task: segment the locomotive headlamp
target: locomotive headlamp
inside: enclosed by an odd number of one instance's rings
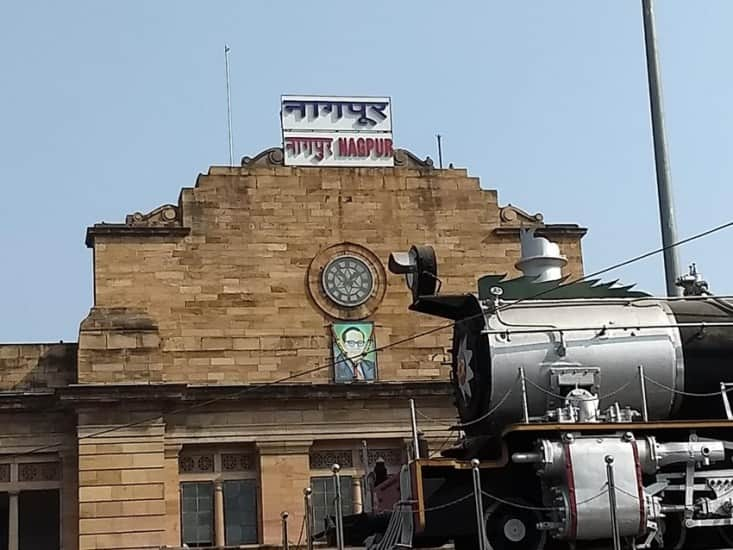
[[[413,295],[413,301],[417,301],[420,296],[435,295],[438,281],[437,272],[437,261],[434,249],[430,246],[413,245],[408,252],[395,252],[390,254],[388,265],[389,269],[392,273],[405,275],[406,282]]]

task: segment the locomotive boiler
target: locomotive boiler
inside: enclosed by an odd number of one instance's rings
[[[392,253],[389,264],[391,272],[405,275],[413,296],[412,310],[453,321],[452,376],[461,441],[439,458],[414,460],[408,489],[416,533],[425,541],[453,538],[457,549],[480,548],[479,533],[485,532],[487,548],[535,550],[553,547],[611,547],[612,543],[624,548],[719,548],[733,545],[733,417],[727,391],[733,387],[733,303],[707,294],[702,284],[693,297],[655,298],[622,286],[595,282],[569,283],[559,275],[562,259],[556,245],[529,232],[522,235],[524,277],[507,281],[500,275],[480,278],[478,293],[437,294],[438,265],[432,247],[412,247],[408,253]],[[478,529],[471,492],[471,459],[480,460],[484,529]]]

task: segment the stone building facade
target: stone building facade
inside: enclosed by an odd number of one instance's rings
[[[582,274],[580,240],[586,230],[573,225],[552,225],[513,206],[499,206],[496,191],[485,190],[464,169],[438,169],[403,150],[395,151],[395,168],[298,168],[282,166],[282,150],[270,149],[236,167],[212,167],[181,193],[177,203],[128,216],[124,223],[88,227],[86,243],[94,258],[94,306],[80,325],[78,344],[0,345],[0,534],[0,550],[59,548],[70,550],[213,546],[276,545],[281,541],[280,512],[290,512],[291,538],[295,541],[302,521],[303,488],[313,486],[317,517],[327,515],[330,498],[329,468],[335,461],[342,465],[346,511],[361,511],[369,497],[361,476],[380,457],[393,472],[405,458],[410,439],[408,398],[415,398],[420,412],[429,419],[419,426],[433,450],[446,442],[455,413],[445,360],[451,332],[447,330],[412,339],[415,334],[440,325],[437,320],[407,311],[411,299],[401,279],[386,272],[388,253],[419,243],[435,246],[444,293],[473,291],[478,277],[487,273],[517,274],[520,226],[534,225],[559,245],[568,259],[567,274]],[[337,357],[351,368],[342,372],[334,364]],[[350,356],[350,345],[362,353]]]

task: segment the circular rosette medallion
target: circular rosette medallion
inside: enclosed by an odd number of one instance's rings
[[[324,268],[322,276],[322,284],[327,296],[337,304],[346,307],[354,307],[362,304],[367,301],[374,289],[374,277],[367,263],[355,255],[346,254],[333,258]]]
[[[352,243],[341,243],[327,248],[319,253],[310,264],[308,274],[308,288],[311,297],[318,306],[331,317],[352,320],[363,319],[373,314],[383,297],[386,287],[386,276],[380,260],[368,249]]]

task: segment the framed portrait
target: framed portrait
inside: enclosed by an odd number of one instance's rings
[[[334,366],[334,382],[345,382],[372,381],[377,380],[377,356],[373,322],[337,322],[332,324],[332,346]]]

